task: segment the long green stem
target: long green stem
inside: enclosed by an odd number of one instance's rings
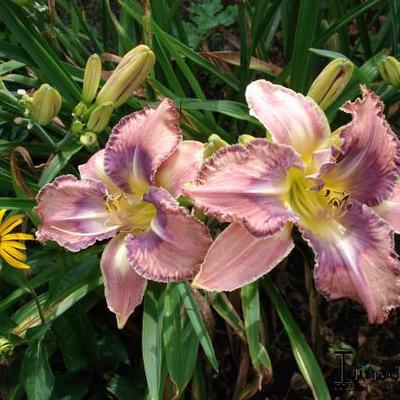
[[[38,312],[42,325],[46,324],[45,316],[44,315],[43,310],[36,292],[30,284],[25,274],[23,274],[23,278],[26,286],[29,291],[30,292],[35,303],[37,308]]]

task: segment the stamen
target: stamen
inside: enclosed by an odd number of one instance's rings
[[[339,206],[340,204],[338,199],[334,198],[333,200],[333,204],[334,208],[339,208]]]
[[[108,194],[104,196],[103,195],[103,200],[105,203],[105,207],[107,211],[107,212],[120,211],[122,207],[121,205],[121,201],[125,201],[128,200],[128,196],[121,190],[118,194]]]

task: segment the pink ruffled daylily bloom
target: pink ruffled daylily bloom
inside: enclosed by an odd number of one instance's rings
[[[400,267],[394,248],[393,231],[400,231],[399,142],[383,116],[383,105],[376,95],[362,87],[363,98],[346,104],[341,108],[352,115],[352,121],[340,129],[338,134],[332,135],[325,115],[313,100],[286,88],[260,79],[249,85],[246,94],[251,113],[263,123],[274,140],[257,139],[244,146],[237,145],[222,149],[204,163],[197,179],[184,186],[184,193],[192,198],[196,207],[221,221],[232,223],[214,241],[193,283],[197,287],[213,290],[233,290],[257,279],[277,265],[292,249],[291,229],[294,223],[316,254],[315,280],[318,290],[329,299],[348,298],[364,303],[370,323],[382,323],[387,317],[390,310],[400,304]]]
[[[38,202],[37,211],[43,222],[36,234],[39,241],[53,240],[70,251],[77,252],[103,239],[112,238],[106,246],[101,259],[101,270],[104,278],[105,294],[109,309],[116,314],[118,326],[122,328],[137,305],[141,303],[148,279],[163,282],[191,279],[197,272],[211,242],[209,231],[203,224],[190,215],[187,209],[178,205],[175,199],[181,195],[182,185],[196,176],[202,161],[203,145],[195,141],[183,141],[178,122],[178,114],[171,100],[166,99],[156,108],[148,108],[125,117],[114,127],[106,147],[92,156],[87,163],[79,167],[81,180],[69,175],[59,177],[41,189],[37,197]]]

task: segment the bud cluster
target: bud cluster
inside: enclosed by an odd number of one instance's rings
[[[25,116],[29,118],[32,123],[36,123],[43,126],[48,125],[58,114],[61,109],[62,103],[62,99],[60,93],[54,88],[46,83],[41,85],[39,89],[34,92],[32,96],[28,95],[24,90],[19,90],[18,93],[20,96],[19,104],[24,110]]]
[[[97,54],[93,54],[88,60],[85,69],[81,96],[81,100],[74,109],[74,119],[71,126],[71,131],[80,136],[80,141],[84,146],[93,147],[97,147],[97,135],[107,128],[113,111],[127,101],[132,92],[142,84],[155,62],[155,57],[153,52],[145,45],[139,45],[134,48],[125,55],[100,91],[98,92],[102,71],[101,59]]]

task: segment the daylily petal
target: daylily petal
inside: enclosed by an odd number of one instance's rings
[[[362,87],[363,98],[351,103],[346,103],[342,109],[347,112],[352,114],[353,121],[343,128],[339,134],[343,142],[336,162],[327,163],[321,167],[321,176],[327,188],[342,192],[347,192],[355,199],[370,206],[375,206],[389,197],[398,178],[398,169],[400,165],[400,149],[398,140],[388,124],[383,114],[383,104],[376,95]]]
[[[106,190],[103,184],[96,180],[77,180],[73,175],[65,175],[57,178],[51,183],[43,187],[37,197],[38,204],[36,211],[43,221],[36,234],[38,240],[43,242],[51,239],[71,251],[75,252],[88,247],[98,240],[109,238],[115,235],[118,227],[112,223],[106,210],[103,198],[106,194]]]
[[[160,165],[167,159],[180,143],[182,139],[181,131],[178,122],[179,118],[178,113],[171,99],[166,99],[156,108],[146,108],[123,118],[114,128],[105,149],[104,162],[104,167],[107,174],[117,186],[127,192],[142,195],[146,192],[148,185],[154,184],[155,174]]]
[[[104,156],[105,150],[103,149],[98,151],[93,155],[90,158],[86,163],[79,166],[78,168],[80,173],[81,179],[93,179],[101,181],[105,185],[107,189],[110,193],[115,193],[118,191],[118,187],[114,184],[110,178],[106,173],[104,169]]]
[[[284,204],[285,198],[290,188],[288,173],[292,167],[303,169],[303,164],[296,153],[288,146],[271,143],[264,139],[257,139],[248,143],[246,147],[238,145],[227,147],[218,151],[213,157],[205,161],[197,179],[192,183],[184,186],[184,193],[192,198],[196,207],[200,208],[207,214],[214,217],[223,222],[242,223],[254,235],[260,237],[272,234],[282,229],[287,221],[297,221],[297,216]]]
[[[344,215],[339,218],[321,221],[320,230],[317,234],[303,229],[303,234],[313,249],[316,255],[315,279],[318,290],[329,299],[336,299],[346,297],[363,303],[368,313],[369,321],[373,323],[382,323],[388,316],[390,309],[400,304],[400,266],[394,250],[394,241],[393,234],[388,224],[367,206],[353,200],[351,209]]]
[[[397,181],[392,193],[389,198],[381,203],[377,206],[373,208],[376,213],[386,220],[391,227],[396,233],[400,233],[400,181]]]
[[[118,328],[122,329],[129,317],[135,309],[142,301],[146,286],[147,281],[137,274],[133,269],[128,259],[125,243],[125,235],[119,234],[108,243],[102,255],[100,266],[104,279],[105,295],[108,307],[116,316]]]
[[[203,161],[203,156],[204,146],[201,142],[185,140],[179,146],[163,165],[158,169],[156,176],[156,185],[166,189],[176,198],[182,194],[182,188],[184,184],[194,179],[197,175]]]
[[[126,241],[128,256],[135,271],[144,278],[164,282],[191,279],[197,272],[211,243],[211,237],[206,226],[191,216],[185,208],[179,206],[165,189],[151,187],[148,193],[144,196],[144,200],[153,204],[157,210],[157,215],[153,220],[149,231],[138,236],[128,235]]]
[[[288,224],[279,232],[271,236],[264,238],[257,238],[248,232],[246,228],[239,224],[231,224],[228,228],[223,231],[212,244],[201,267],[200,271],[195,278],[192,285],[196,287],[208,290],[221,291],[231,291],[243,286],[254,281],[271,270],[290,253],[294,245],[290,235],[292,227]]]
[[[328,122],[324,113],[312,99],[304,96],[280,85],[276,85],[264,80],[258,80],[249,84],[246,90],[246,97],[250,110],[250,114],[259,119],[271,134],[275,142],[289,145],[295,149],[303,158],[308,160],[314,150],[318,149],[323,142],[330,136],[330,130]]]

